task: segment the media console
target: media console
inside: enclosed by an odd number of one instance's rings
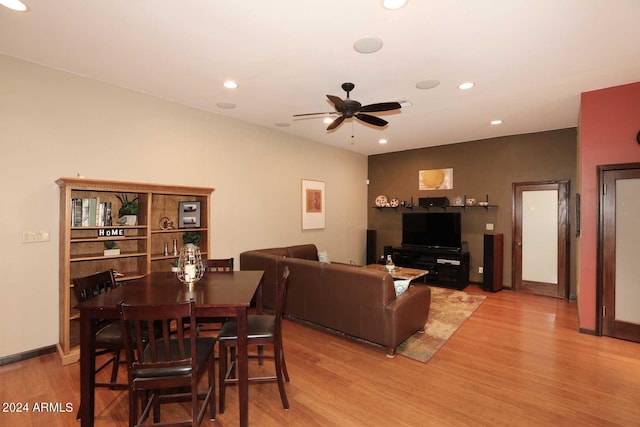
[[[406,246],[392,247],[392,257],[395,265],[430,271],[426,278],[427,283],[445,287],[454,288],[459,290],[463,289],[468,285],[469,279],[469,274],[470,256],[468,251],[461,251],[424,247],[413,246],[409,247]]]

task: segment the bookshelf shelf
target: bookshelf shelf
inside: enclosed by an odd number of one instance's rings
[[[165,242],[172,248],[172,240],[176,238],[181,246],[183,233],[196,231],[201,234],[201,248],[203,256],[208,252],[210,197],[214,188],[163,185],[63,177],[56,181],[60,189],[60,210],[59,329],[58,351],[64,365],[79,361],[79,320],[74,307],[77,303],[72,290],[72,279],[108,269],[113,269],[119,273],[116,278],[117,282],[124,282],[142,277],[154,271],[170,271],[170,262],[155,262],[159,260],[170,260],[177,257],[162,255]],[[160,220],[165,217],[177,224],[179,217],[179,202],[200,202],[200,228],[181,228],[166,230],[158,228]],[[136,225],[117,225],[117,215],[120,204],[118,196],[126,195],[130,200],[137,197],[140,208]],[[111,207],[113,225],[95,225],[108,224],[107,215],[102,216],[98,207],[90,213],[91,222],[85,221],[86,226],[78,226],[77,199],[93,200],[88,206],[104,205],[102,212]],[[105,256],[103,252],[105,241],[115,241],[120,249],[120,254]]]

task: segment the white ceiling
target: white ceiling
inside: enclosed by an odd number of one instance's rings
[[[22,14],[0,6],[0,52],[9,55],[301,137],[366,154],[372,154],[577,126],[580,92],[640,81],[640,0],[410,0],[402,10],[390,11],[383,8],[380,0],[24,0],[30,10]],[[405,99],[413,104],[396,112],[376,113],[390,123],[382,129],[347,120],[335,131],[327,132],[321,118],[293,119],[294,114],[333,110],[325,95],[345,96],[340,84],[349,81],[357,85],[350,97],[365,104]],[[354,41],[367,37],[378,37],[385,43],[380,52],[362,55],[353,50]],[[416,82],[429,79],[440,80],[439,86],[428,90],[417,89]],[[462,81],[473,81],[477,86],[466,92],[456,88]],[[221,85],[227,79],[237,80],[239,88],[230,91]],[[221,109],[216,103],[233,103],[236,109]],[[504,120],[501,126],[490,126],[492,119]],[[277,127],[275,123],[288,123],[290,127]],[[386,137],[386,146],[376,142]]]

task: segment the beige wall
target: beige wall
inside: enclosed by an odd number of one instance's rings
[[[462,217],[462,240],[468,242],[471,259],[470,282],[482,282],[482,276],[477,272],[483,261],[483,237],[487,223],[494,224],[494,232],[504,234],[504,287],[511,287],[512,183],[552,180],[571,180],[570,195],[571,248],[571,295],[575,297],[575,231],[576,155],[577,136],[575,128],[560,130],[512,136],[378,155],[369,157],[368,227],[377,230],[377,254],[381,255],[384,245],[401,245],[401,213],[407,210],[381,210],[374,208],[376,196],[382,194],[389,198],[397,197],[401,200],[409,200],[413,195],[414,203],[418,204],[418,197],[448,197],[452,205],[456,195],[471,197],[483,201],[488,194],[490,204],[499,206],[488,210],[478,208],[465,210]],[[453,190],[418,191],[418,170],[453,168]]]
[[[82,175],[89,178],[214,187],[211,216],[212,232],[210,253],[215,257],[236,256],[247,249],[311,242],[328,251],[332,260],[363,263],[367,212],[366,193],[367,158],[362,155],[318,144],[206,112],[0,55],[0,201],[0,259],[4,260],[0,285],[0,357],[55,344],[58,340],[58,188],[54,182],[58,177]],[[326,181],[326,230],[301,231],[301,182],[303,178]],[[22,244],[21,233],[28,230],[49,230],[52,237],[49,242]]]

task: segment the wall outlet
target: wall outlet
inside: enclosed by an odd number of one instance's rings
[[[483,267],[481,266],[479,267],[478,268],[478,272],[479,274],[483,274]]]

